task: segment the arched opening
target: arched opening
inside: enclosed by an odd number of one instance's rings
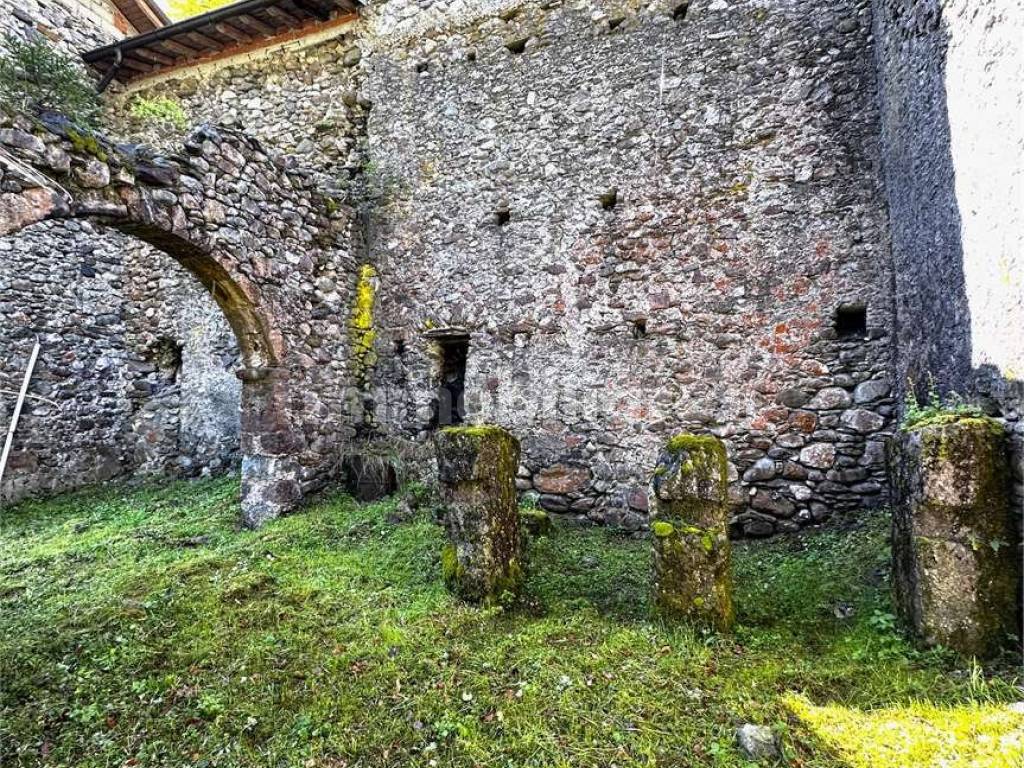
[[[183,237],[131,222],[105,222],[87,217],[32,222],[0,238],[0,286],[4,304],[0,327],[0,412],[5,433],[14,403],[13,393],[36,337],[42,348],[1,490],[5,501],[33,494],[62,491],[134,474],[188,476],[242,470],[242,522],[254,526],[296,504],[300,498],[294,454],[301,447],[292,434],[281,393],[286,374],[278,367],[283,350],[257,300],[254,287],[232,276],[222,263]]]
[[[13,235],[31,224],[48,219],[108,227],[165,253],[195,278],[223,314],[238,344],[240,401],[241,506],[243,523],[252,528],[297,506],[305,492],[321,487],[336,475],[341,447],[349,429],[345,398],[344,337],[338,333],[337,312],[347,305],[344,250],[335,247],[345,221],[334,221],[332,207],[304,172],[274,161],[254,139],[231,129],[206,125],[196,127],[184,141],[183,152],[164,157],[143,148],[117,144],[96,135],[85,141],[69,121],[50,115],[40,126],[26,123],[6,136],[0,167],[4,182],[0,197],[0,235]],[[51,261],[63,264],[78,245],[76,238]],[[18,286],[13,287],[9,310],[17,310]],[[27,279],[48,279],[45,265]],[[30,323],[21,322],[19,333],[31,335]],[[116,311],[103,322],[120,322]],[[173,363],[154,370],[174,371]],[[266,185],[267,178],[278,178],[281,183]],[[43,154],[62,162],[43,161]],[[109,427],[105,414],[98,422]],[[80,325],[92,327],[91,318]],[[91,429],[87,418],[81,428]]]

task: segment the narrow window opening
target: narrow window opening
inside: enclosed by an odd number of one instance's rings
[[[168,337],[159,337],[148,349],[146,358],[155,368],[161,380],[166,384],[173,384],[177,382],[182,365],[183,346],[173,339]]]
[[[416,68],[416,73],[426,73],[429,69],[429,63],[424,61],[417,63]]]
[[[690,3],[688,2],[683,2],[675,6],[672,13],[673,20],[678,21],[683,21],[686,17],[689,9]]]
[[[641,339],[646,337],[647,333],[647,323],[646,318],[639,318],[634,321],[632,332],[634,339]]]
[[[495,222],[499,227],[503,227],[510,222],[511,214],[510,210],[507,208],[499,208],[494,215]]]
[[[842,339],[863,338],[867,336],[867,321],[866,306],[861,304],[851,304],[849,305],[842,305],[836,310],[835,327],[838,337]]]
[[[608,20],[608,24],[609,30],[614,30],[620,26],[624,22],[626,18],[625,16],[616,16]]]
[[[598,197],[603,209],[606,210],[613,210],[616,206],[618,202],[618,188],[613,187]]]
[[[394,351],[396,355],[400,357],[404,355],[406,351],[406,344],[405,340],[400,338],[394,340]]]
[[[508,41],[506,45],[507,50],[516,55],[523,53],[525,51],[529,38],[522,38],[514,40]]]
[[[477,58],[477,53],[475,49],[469,50],[466,54],[466,60],[469,62],[475,62]]]
[[[441,356],[440,365],[440,378],[431,426],[435,428],[462,424],[465,420],[465,406],[464,399],[466,366],[469,348],[469,339],[464,337],[439,340]]]

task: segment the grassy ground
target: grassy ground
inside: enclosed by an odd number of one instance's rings
[[[647,620],[648,544],[603,530],[560,529],[534,547],[528,606],[507,612],[463,606],[440,587],[438,560],[443,535],[426,516],[402,523],[388,522],[389,504],[360,506],[341,496],[253,533],[234,530],[236,483],[215,481],[135,491],[111,490],[28,504],[4,512],[0,548],[0,761],[3,766],[495,766],[673,766],[748,766],[733,744],[734,729],[742,721],[771,725],[784,739],[787,765],[827,768],[939,767],[1018,768],[1024,763],[1024,718],[1007,705],[1023,697],[1009,671],[985,671],[940,652],[917,654],[894,632],[886,588],[885,521],[876,516],[855,530],[739,547],[735,557],[740,628],[729,638],[707,637]]]

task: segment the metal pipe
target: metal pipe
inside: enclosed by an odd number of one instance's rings
[[[123,60],[122,50],[119,48],[115,50],[115,57],[113,62],[98,84],[97,87],[97,93],[102,94],[106,89],[117,74]]]
[[[0,461],[0,493],[2,493],[2,481],[12,445],[16,429],[27,394],[28,389],[40,349],[40,343],[37,337],[32,351],[9,428]]]

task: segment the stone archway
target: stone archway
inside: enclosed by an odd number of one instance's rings
[[[310,175],[265,152],[255,140],[230,129],[200,126],[189,135],[179,156],[159,157],[138,146],[120,145],[80,130],[58,115],[44,115],[39,122],[0,129],[0,188],[0,235],[12,234],[33,223],[53,218],[84,217],[134,236],[171,256],[199,279],[217,302],[235,333],[241,353],[242,520],[252,528],[297,506],[305,494],[329,480],[348,431],[343,382],[346,378],[345,314],[326,312],[324,304],[345,308],[345,279],[353,274],[347,252],[336,243],[346,221],[316,189]],[[325,281],[343,285],[326,298],[314,285]]]

